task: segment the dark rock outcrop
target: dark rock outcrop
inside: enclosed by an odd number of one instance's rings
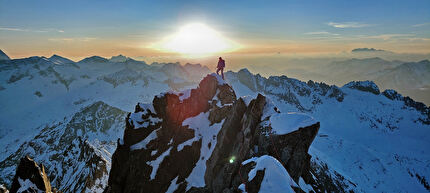
[[[27,156],[22,158],[18,167],[14,178],[12,184],[10,191],[12,193],[14,193],[20,190],[20,192],[39,192],[37,191],[51,192],[51,185],[47,175],[44,168],[43,164],[39,165],[29,157]]]
[[[258,124],[260,120],[263,109],[266,102],[264,96],[258,95],[257,99],[252,100],[248,108],[241,98],[233,105],[233,113],[226,121],[217,137],[217,145],[207,163],[207,169],[205,175],[205,183],[211,188],[213,192],[222,192],[224,189],[229,188],[234,178],[237,174],[240,163],[249,157],[250,146],[252,148],[252,139]],[[233,163],[228,163],[233,156],[236,161]]]
[[[258,95],[256,99],[252,100],[246,110],[241,116],[237,116],[236,110],[231,117],[237,117],[240,119],[230,121],[238,125],[228,125],[219,132],[217,146],[207,164],[207,168],[205,176],[206,185],[210,187],[212,192],[235,191],[240,184],[245,183],[246,190],[249,192],[258,192],[262,180],[265,172],[261,170],[257,171],[256,177],[249,182],[245,180],[250,169],[250,166],[240,166],[241,163],[247,159],[264,155],[269,155],[274,157],[280,161],[294,180],[298,183],[299,177],[303,177],[310,185],[312,182],[312,175],[310,169],[310,156],[307,152],[319,129],[319,121],[315,124],[284,135],[278,135],[271,132],[271,127],[260,123],[268,120],[260,120],[263,110],[266,106],[266,98],[262,95]],[[231,158],[235,159],[235,163],[228,163]],[[234,131],[232,128],[238,128]],[[275,108],[273,112],[277,112]]]
[[[309,165],[311,156],[307,152],[318,131],[320,126],[318,121],[316,124],[308,126],[287,134],[283,135],[278,135],[274,134],[270,135],[264,135],[264,132],[270,132],[270,128],[262,128],[256,131],[261,133],[256,133],[256,144],[258,148],[258,152],[253,156],[270,155],[278,159],[285,167],[292,178],[297,182],[302,175],[304,177],[309,174]]]
[[[165,93],[154,98],[152,105],[137,104],[134,113],[129,114],[126,119],[126,126],[123,140],[118,140],[118,146],[112,158],[112,166],[109,177],[108,186],[104,192],[166,192],[167,190],[177,192],[237,192],[239,185],[243,184],[251,192],[258,192],[265,174],[264,171],[257,171],[257,175],[249,182],[243,179],[253,167],[252,163],[242,167],[242,162],[254,156],[271,155],[280,161],[296,182],[302,176],[307,182],[312,183],[312,175],[310,171],[310,155],[306,152],[319,130],[319,123],[305,127],[293,132],[282,135],[273,134],[270,130],[270,124],[261,124],[270,118],[262,116],[267,110],[279,113],[276,107],[268,105],[266,97],[260,94],[248,104],[241,98],[237,98],[232,88],[227,84],[221,83],[215,75],[209,75],[202,80],[197,88],[181,93]],[[216,135],[210,137],[214,140],[209,143],[204,142],[198,130],[183,125],[184,121],[192,117],[201,116],[203,112],[207,116],[209,127],[223,123]],[[188,179],[200,160],[205,160],[204,178],[204,186],[196,187],[190,184],[195,184]],[[212,151],[207,157],[202,157],[204,147]]]
[[[379,95],[380,93],[379,87],[372,81],[353,81],[344,85],[344,87],[351,88],[351,89],[355,89],[366,92],[372,93],[376,95]]]

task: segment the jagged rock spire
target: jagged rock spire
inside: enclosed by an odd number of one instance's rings
[[[47,175],[45,172],[45,168],[42,163],[40,166],[28,156],[24,156],[21,160],[16,172],[10,191],[11,193],[20,192],[37,192],[41,191],[46,192],[51,192],[51,185]]]

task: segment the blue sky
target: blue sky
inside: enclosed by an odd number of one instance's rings
[[[56,50],[72,57],[79,57],[89,51],[107,55],[108,50],[98,48],[110,46],[113,50],[137,55],[154,54],[151,50],[139,49],[150,43],[174,32],[181,26],[191,22],[202,22],[214,28],[229,38],[247,46],[240,52],[269,52],[280,50],[300,52],[309,51],[318,52],[322,50],[333,52],[344,51],[356,46],[374,47],[402,52],[430,52],[430,0],[416,1],[279,1],[124,1],[64,1],[0,0],[0,48],[16,56],[23,56],[32,53],[48,54]]]

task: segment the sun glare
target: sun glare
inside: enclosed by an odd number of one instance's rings
[[[200,23],[194,23],[183,26],[177,33],[167,37],[161,42],[154,46],[156,47],[154,48],[164,51],[180,53],[186,55],[192,56],[201,55],[209,55],[217,53],[223,53],[230,52],[237,49],[238,45],[232,41],[224,37],[219,33],[213,29],[204,24]]]

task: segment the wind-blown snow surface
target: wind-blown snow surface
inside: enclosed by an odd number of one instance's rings
[[[411,105],[407,105],[403,100],[391,100],[383,94],[374,94],[375,84],[367,82],[361,85],[361,89],[345,87],[340,88],[312,82],[307,83],[285,77],[272,77],[268,79],[250,73],[246,70],[242,70],[237,73],[226,72],[226,80],[234,89],[238,96],[254,96],[260,92],[269,97],[282,112],[305,112],[321,122],[321,127],[319,133],[310,148],[313,163],[327,165],[332,176],[336,176],[334,170],[356,185],[353,189],[359,192],[397,192],[401,191],[426,192],[426,187],[430,178],[430,131],[428,109],[415,108]]]

